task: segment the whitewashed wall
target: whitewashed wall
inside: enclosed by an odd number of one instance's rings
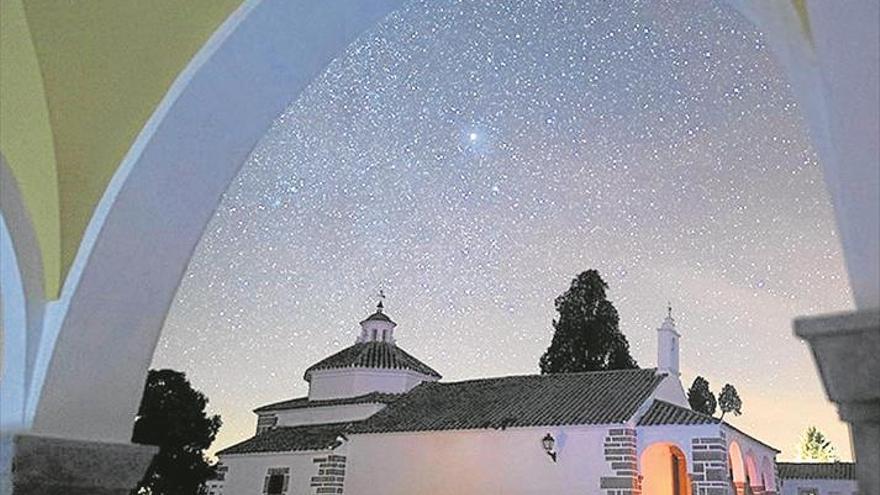
[[[504,431],[486,430],[358,435],[351,437],[349,448],[354,454],[349,461],[345,492],[358,495],[431,495],[494,494],[517,495],[602,493],[599,488],[600,477],[613,475],[604,459],[603,443],[609,427],[569,427],[567,428],[517,428]],[[558,462],[554,463],[542,448],[542,439],[550,431],[557,438]],[[375,476],[377,472],[395,474],[391,476]]]
[[[353,369],[312,371],[309,392],[309,400],[319,400],[357,396],[372,392],[399,393],[408,391],[423,381],[433,381],[437,379],[408,370],[394,370],[359,368],[351,368]]]
[[[667,375],[665,379],[658,385],[651,397],[685,407],[689,408],[685,393],[679,377],[675,375]],[[646,407],[650,405],[650,399],[645,404]]]
[[[290,476],[288,488],[285,495],[304,495],[314,493],[312,486],[312,478],[319,475],[320,463],[315,461],[325,459],[331,455],[346,456],[346,450],[345,445],[332,452],[318,451],[233,455],[225,455],[220,457],[221,462],[229,467],[223,489],[224,495],[262,495],[264,481],[270,468],[289,468]],[[346,489],[345,493],[357,493]]]
[[[290,468],[290,480],[288,490],[288,495],[308,493],[310,479],[314,472],[312,459],[315,453],[288,453],[284,454],[254,454],[221,456],[222,463],[229,467],[223,490],[225,495],[263,494],[263,484],[269,468]]]
[[[307,424],[332,423],[362,420],[371,416],[384,408],[386,404],[354,404],[349,405],[322,407],[314,407],[274,412],[267,415],[277,416],[277,426],[293,426]]]

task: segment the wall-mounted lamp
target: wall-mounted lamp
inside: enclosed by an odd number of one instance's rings
[[[555,439],[549,432],[543,437],[542,441],[543,449],[551,459],[555,462],[557,461],[557,453],[555,450]]]

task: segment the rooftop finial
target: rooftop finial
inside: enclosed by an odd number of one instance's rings
[[[379,300],[379,301],[377,305],[377,311],[381,313],[383,311],[384,307],[383,300],[384,302],[385,296],[386,297],[383,289],[380,289],[378,294]]]
[[[671,318],[672,318],[672,307],[671,302],[668,301],[668,305],[667,307],[668,313],[668,317]]]

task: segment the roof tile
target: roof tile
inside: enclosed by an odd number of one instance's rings
[[[424,382],[373,416],[353,427],[352,433],[367,433],[545,426],[622,423],[629,420],[665,377],[651,369],[618,370],[617,371],[514,376],[448,383]]]
[[[694,411],[690,409],[664,401],[658,400],[654,400],[649,408],[638,421],[638,426],[675,425],[719,424],[720,420],[708,415]]]
[[[334,423],[330,424],[309,425],[290,427],[277,427],[269,429],[244,441],[217,452],[218,455],[241,454],[263,452],[280,452],[333,449],[339,446],[339,437],[344,434],[349,427],[350,423]]]
[[[372,341],[357,343],[332,355],[313,365],[306,370],[304,378],[308,381],[312,372],[318,370],[356,368],[403,369],[438,378],[442,378],[439,373],[396,345],[389,342]]]
[[[835,479],[856,480],[855,468],[855,464],[851,462],[846,462],[806,463],[777,462],[778,477],[783,480],[788,479]]]

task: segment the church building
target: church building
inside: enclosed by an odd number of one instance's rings
[[[384,312],[381,302],[375,312],[362,321],[356,343],[308,367],[303,377],[309,384],[308,395],[258,407],[255,435],[217,453],[226,470],[223,495],[308,495],[329,494],[380,495],[554,494],[649,495],[718,495],[777,494],[776,449],[716,418],[692,411],[687,404],[679,373],[679,333],[670,314],[658,329],[658,360],[656,368],[559,374],[508,376],[445,383],[437,371],[404,350],[396,341],[396,323]]]

